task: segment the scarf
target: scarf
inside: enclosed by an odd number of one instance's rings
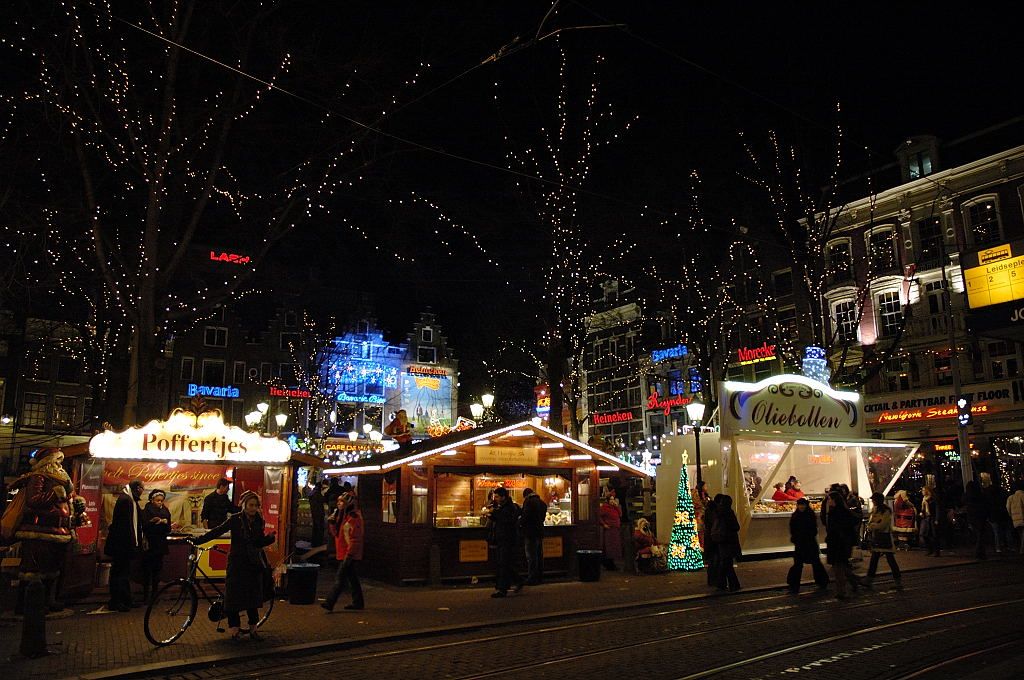
[[[137,548],[140,544],[138,532],[139,528],[138,512],[139,512],[138,504],[133,495],[130,485],[126,485],[123,490],[127,495],[131,502],[132,510],[132,534],[134,539],[134,543]]]

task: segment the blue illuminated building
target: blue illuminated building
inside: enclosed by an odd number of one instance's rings
[[[325,383],[328,389],[335,394],[339,403],[384,405],[390,401],[398,387],[398,377],[406,349],[400,345],[393,345],[384,339],[382,333],[370,328],[365,322],[358,331],[348,333],[335,339],[327,359],[324,363]]]

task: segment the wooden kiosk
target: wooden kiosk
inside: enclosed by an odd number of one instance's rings
[[[509,425],[497,425],[456,432],[325,471],[327,475],[354,476],[365,523],[364,573],[395,583],[450,581],[494,576],[481,514],[491,490],[504,485],[517,503],[522,503],[522,489],[531,488],[549,504],[544,534],[544,568],[546,573],[567,573],[573,570],[576,550],[601,548],[597,511],[602,478],[618,475],[648,476],[643,469],[529,421]]]

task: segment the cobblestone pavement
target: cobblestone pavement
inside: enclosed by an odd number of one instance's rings
[[[842,603],[827,595],[809,592],[798,597],[771,591],[636,607],[612,613],[572,617],[557,622],[491,627],[411,641],[367,644],[355,649],[281,659],[260,659],[185,675],[165,675],[166,680],[189,678],[296,678],[335,672],[358,677],[489,678],[515,676],[568,679],[603,677],[610,672],[638,677],[689,680],[708,677],[760,679],[788,677],[841,677],[845,680],[922,677],[1020,678],[1020,613],[1024,604],[1024,586],[1018,561],[977,564],[908,574],[903,592],[881,584]]]
[[[491,600],[487,585],[437,588],[387,586],[370,582],[365,586],[368,610],[356,612],[338,611],[330,616],[315,606],[294,606],[280,601],[265,628],[263,642],[237,644],[217,632],[201,611],[200,617],[179,642],[164,648],[152,648],[142,633],[143,609],[123,614],[88,614],[98,607],[99,601],[77,605],[76,617],[48,622],[48,639],[54,654],[37,660],[15,659],[8,665],[21,678],[76,677],[128,670],[151,664],[173,664],[203,660],[210,664],[275,653],[283,647],[350,641],[378,636],[416,635],[442,628],[546,617],[579,610],[628,606],[641,602],[706,595],[704,572],[642,576],[606,571],[599,583],[556,582],[525,590],[522,594],[502,600]],[[789,560],[741,563],[737,570],[745,589],[782,585]],[[915,552],[899,555],[904,569],[963,564],[969,560],[955,555],[934,559]],[[6,659],[16,652],[20,630],[16,624],[0,621],[0,658]],[[320,592],[327,589],[333,573],[326,568],[320,574]],[[993,561],[1004,569],[1020,568],[1020,563]],[[715,599],[716,604],[736,598]]]

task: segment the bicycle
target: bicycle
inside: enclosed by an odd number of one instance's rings
[[[156,592],[146,610],[144,622],[144,631],[147,638],[152,644],[159,647],[171,644],[180,638],[192,624],[196,617],[200,595],[209,603],[208,618],[217,624],[217,632],[225,632],[220,622],[224,619],[223,593],[199,564],[199,559],[204,552],[211,551],[227,554],[217,547],[207,548],[192,544],[193,550],[189,557],[188,576],[167,583]],[[266,603],[262,614],[255,627],[260,628],[269,618],[275,601],[272,596]],[[208,594],[203,584],[204,579],[216,594],[215,598]],[[203,579],[196,578],[199,573]]]

